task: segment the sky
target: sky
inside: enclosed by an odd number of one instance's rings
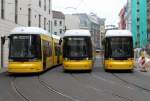
[[[118,16],[121,9],[126,4],[127,0],[52,0],[52,9],[55,10],[61,11],[65,14],[80,13],[85,13],[90,14],[92,12],[96,14],[97,14],[98,17],[102,18],[106,18],[106,20],[105,24],[108,25],[112,24],[118,26],[119,18],[119,16]]]

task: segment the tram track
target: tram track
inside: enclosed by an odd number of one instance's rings
[[[64,97],[70,100],[71,101],[81,101],[79,100],[74,98],[66,94],[65,94],[59,90],[56,89],[45,81],[40,78],[40,76],[38,76],[38,80],[41,85],[46,88],[51,92],[55,93]]]
[[[146,88],[132,82],[130,82],[120,77],[116,74],[112,73],[112,75],[121,81],[125,83],[133,86],[137,88],[146,92],[150,93],[150,89]]]
[[[104,78],[100,76],[95,74],[91,74],[93,78],[94,78],[105,81],[105,82],[116,85],[119,87],[123,87],[131,90],[133,89],[135,89],[124,84],[119,84],[112,80]]]
[[[31,99],[23,94],[19,89],[15,83],[16,79],[16,77],[12,77],[14,78],[11,80],[11,86],[15,93],[19,96],[20,96],[20,98],[24,101],[31,101]]]
[[[137,101],[128,97],[125,97],[121,95],[114,92],[108,91],[110,90],[99,89],[95,87],[90,85],[91,84],[87,84],[78,79],[75,75],[74,77],[74,74],[71,73],[71,75],[74,79],[88,88],[92,89],[98,92],[110,95],[114,97],[116,97],[122,100],[129,101]],[[96,78],[91,75],[93,74],[88,74],[92,77],[94,78]]]

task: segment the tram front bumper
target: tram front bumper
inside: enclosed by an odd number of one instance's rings
[[[22,62],[24,63],[20,62],[9,62],[8,67],[8,72],[11,73],[31,73],[42,72],[43,71],[42,64],[41,62]]]
[[[134,67],[134,61],[114,61],[106,60],[105,63],[105,69],[118,70],[132,70]]]
[[[63,64],[63,68],[66,70],[91,70],[93,65],[93,64],[92,60],[78,60],[80,61],[76,60],[78,61],[72,60],[67,60],[69,61],[64,61]]]

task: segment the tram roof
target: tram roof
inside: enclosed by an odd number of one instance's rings
[[[75,30],[67,30],[64,35],[64,37],[69,36],[91,36],[90,32],[88,31],[90,30],[77,29],[73,29]]]
[[[52,34],[52,37],[59,40],[60,38],[60,36]]]
[[[43,34],[51,36],[50,35],[46,30],[45,30],[41,28],[37,27],[17,27],[13,29],[10,34]]]
[[[125,36],[131,36],[132,38],[132,33],[128,30],[108,30],[106,33],[105,37],[109,37],[118,36],[122,37]]]

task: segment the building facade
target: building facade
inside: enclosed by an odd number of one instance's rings
[[[107,19],[101,18],[100,21],[100,49],[102,49],[102,40],[104,39],[106,31],[105,28],[105,20]]]
[[[132,28],[131,30],[133,35],[134,47],[146,47],[147,43],[148,45],[147,32],[147,0],[133,0],[131,1],[132,7],[131,15],[132,17],[132,25],[131,23]]]
[[[96,49],[100,49],[100,20],[99,16],[98,18],[96,14],[92,13],[89,15],[90,25],[91,25],[90,30],[92,35],[94,39]]]
[[[147,0],[147,25],[148,31],[147,29],[148,35],[148,44],[150,44],[150,0]]]
[[[124,6],[121,10],[119,14],[120,20],[119,25],[119,29],[126,29],[126,22],[125,18],[126,6]]]
[[[100,20],[95,14],[91,14],[87,15],[86,13],[81,13],[77,14],[65,15],[65,22],[66,28],[67,30],[72,29],[86,29],[90,31],[93,39],[96,46],[96,48],[100,48]]]
[[[80,29],[80,17],[78,15],[66,14],[65,17],[65,28],[66,30],[75,29]]]
[[[1,0],[0,5],[0,16],[1,14],[0,21],[0,50],[1,54],[0,59],[0,63],[1,67],[7,67],[8,57],[8,38],[5,38],[5,44],[2,44],[2,40],[1,40],[3,36],[5,36],[7,37],[12,29],[15,27],[20,26],[32,26],[39,27],[43,28],[48,31],[51,32],[52,28],[52,7],[51,0]]]
[[[53,11],[53,20],[52,33],[53,34],[61,36],[63,36],[63,35],[65,31],[65,16],[62,12],[58,11]]]
[[[149,5],[150,5],[149,3],[150,1],[148,0],[142,0],[144,1],[138,0],[127,0],[126,9],[125,15],[126,25],[126,29],[130,30],[131,31],[133,35],[134,47],[146,47],[150,42],[150,34],[149,36],[150,31],[149,24],[150,20],[149,15],[149,8],[150,10]]]

